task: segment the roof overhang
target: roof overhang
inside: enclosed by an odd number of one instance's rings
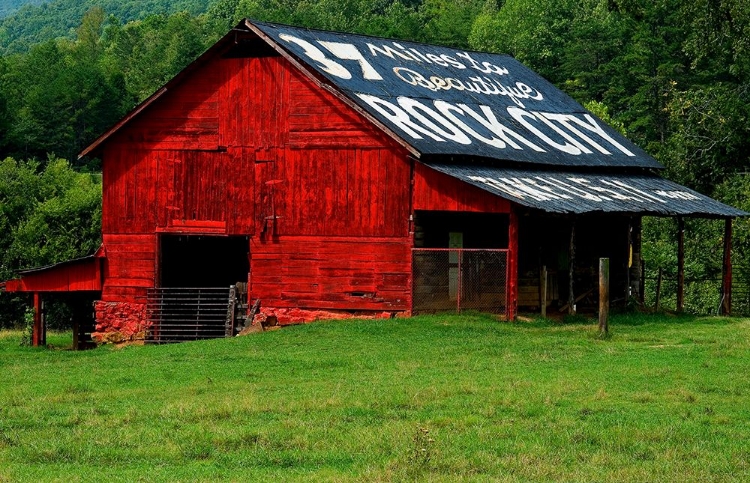
[[[603,171],[567,171],[544,169],[523,169],[503,167],[428,163],[431,168],[526,207],[552,213],[564,214],[617,213],[662,216],[689,216],[715,218],[743,217],[750,214],[719,202],[688,188],[650,173],[610,173]]]

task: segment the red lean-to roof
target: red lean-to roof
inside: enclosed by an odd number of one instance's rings
[[[0,292],[60,292],[83,291],[101,291],[103,279],[102,265],[105,257],[104,248],[100,247],[95,254],[46,266],[18,271],[20,278],[0,283]]]

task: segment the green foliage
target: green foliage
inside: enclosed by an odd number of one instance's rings
[[[712,193],[715,186],[730,178],[734,174],[748,169],[748,155],[750,147],[750,84],[717,83],[709,86],[702,86],[675,93],[667,108],[670,114],[670,126],[673,133],[666,142],[662,159],[668,167],[670,178],[688,185],[706,193]]]
[[[4,18],[0,14],[0,54],[7,54],[25,52],[35,44],[63,37],[73,38],[84,14],[93,8],[98,8],[124,21],[140,20],[154,14],[169,14],[179,12],[187,12],[193,16],[205,12],[207,5],[206,0],[50,0],[46,2],[33,2],[41,5],[29,5]]]
[[[103,34],[104,54],[101,60],[109,72],[115,72],[120,75],[128,96],[133,102],[141,102],[168,81],[218,39],[219,34],[216,30],[216,24],[203,17],[194,17],[186,13],[178,13],[171,15],[152,15],[141,21],[135,21],[121,26],[114,18],[109,22]]]
[[[52,264],[93,253],[101,243],[101,185],[98,176],[73,171],[67,161],[55,158],[49,158],[44,165],[35,161],[19,161],[7,158],[0,163],[0,280],[14,279],[16,270]],[[0,305],[0,328],[19,323],[21,300],[1,297]]]
[[[55,153],[69,159],[75,159],[78,152],[123,115],[133,103],[127,101],[121,74],[108,71],[101,61],[102,48],[99,38],[103,20],[101,10],[93,10],[85,19],[79,33],[83,38],[75,42],[63,40],[45,42],[34,47],[26,56],[10,56],[4,74],[0,80],[1,92],[5,93],[11,121],[5,146],[1,146],[3,154],[21,158],[46,158],[48,153]]]
[[[164,346],[103,347],[90,351],[42,350],[18,346],[19,332],[0,332],[0,479],[10,481],[88,480],[139,481],[502,481],[746,481],[750,476],[748,461],[750,372],[748,320],[634,315],[611,317],[611,339],[598,341],[596,322],[563,324],[540,321],[510,324],[487,317],[434,316],[392,320],[317,323],[239,338]],[[60,348],[64,340],[52,332],[47,339]]]

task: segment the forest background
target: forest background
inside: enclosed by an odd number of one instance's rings
[[[664,176],[738,208],[750,211],[750,2],[739,0],[135,0],[6,0],[0,12],[0,280],[12,279],[18,269],[49,264],[92,253],[100,244],[101,182],[98,159],[77,160],[77,153],[204,51],[243,17],[315,28],[358,33],[510,54],[542,75],[649,152],[666,167]],[[690,218],[686,223],[687,280],[720,279],[723,222]],[[676,272],[676,221],[648,217],[644,222],[644,258],[649,279],[661,268],[668,276]],[[735,279],[750,278],[750,219],[734,221]],[[687,309],[701,314],[716,311],[719,284],[688,286]],[[0,297],[0,328],[20,324],[24,317],[23,298]],[[65,324],[64,309],[53,319]]]

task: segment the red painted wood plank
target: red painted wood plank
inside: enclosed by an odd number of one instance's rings
[[[510,213],[510,205],[509,201],[439,172],[421,163],[415,163],[415,177],[413,200],[415,210],[466,211],[471,212]]]

